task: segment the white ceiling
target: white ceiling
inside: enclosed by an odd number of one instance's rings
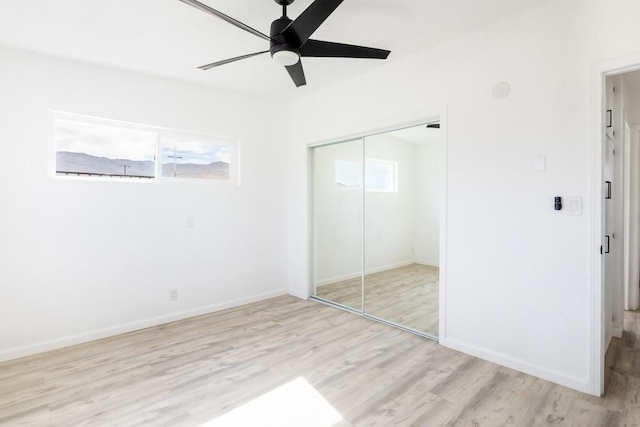
[[[267,42],[176,0],[1,0],[0,5],[0,44],[11,47],[151,74],[211,85],[252,94],[289,99],[324,88],[367,72],[384,65],[384,61],[343,59],[307,58],[303,60],[308,86],[296,89],[286,71],[272,61],[267,54],[207,71],[195,69],[200,65],[236,56],[268,49]],[[312,37],[317,39],[369,46],[391,50],[389,61],[395,61],[445,41],[551,1],[544,0],[346,0]],[[280,17],[280,7],[272,0],[200,0],[206,4],[268,35],[271,21]],[[294,20],[313,0],[298,0],[289,7],[289,16]]]

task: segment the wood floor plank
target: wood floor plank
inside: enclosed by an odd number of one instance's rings
[[[640,351],[637,336],[640,331],[640,313],[625,313],[625,330],[618,359],[612,367],[612,379],[604,398],[596,398],[440,346],[435,342],[365,318],[321,304],[286,296],[215,313],[0,364],[0,425],[61,426],[174,426],[197,427],[263,398],[302,379],[323,402],[342,416],[339,426],[640,426]],[[408,271],[397,282],[412,280]],[[283,408],[291,407],[292,402],[285,402]]]

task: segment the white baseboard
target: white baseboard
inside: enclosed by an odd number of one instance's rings
[[[325,279],[315,282],[318,287],[353,279],[361,277],[361,272],[356,272],[347,274],[327,279]],[[415,261],[411,260],[393,264],[380,267],[372,268],[365,271],[365,275],[372,274],[393,269],[402,267],[416,263]]]
[[[439,340],[441,345],[479,358],[494,363],[564,386],[577,390],[584,393],[591,394],[589,381],[567,376],[520,360],[514,359],[506,355],[494,352],[458,341],[454,339],[447,338]]]
[[[0,362],[6,361],[75,345],[156,326],[168,323],[215,312],[288,294],[288,290],[281,290],[262,294],[205,307],[170,314],[140,321],[99,330],[27,346],[5,350],[0,352]]]
[[[439,267],[439,261],[434,261],[420,260],[416,260],[415,263],[418,264],[422,265],[435,267]]]
[[[289,295],[305,300],[309,299],[309,293],[305,293],[294,290],[289,289]]]

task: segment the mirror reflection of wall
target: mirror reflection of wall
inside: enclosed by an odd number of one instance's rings
[[[433,337],[438,336],[439,292],[439,224],[441,179],[440,166],[444,141],[439,127],[422,125],[313,149],[313,211],[314,297],[353,309],[367,316],[379,319]]]
[[[421,125],[414,127],[371,136],[365,138],[365,158],[393,164],[395,169],[394,184],[385,191],[369,189],[365,193],[365,273],[364,284],[365,314],[434,336],[438,334],[439,235],[441,131]],[[365,168],[365,180],[377,180],[374,176],[377,172],[371,168]]]
[[[362,237],[363,205],[362,183],[363,145],[362,138],[357,140],[315,148],[313,156],[313,209],[314,273],[315,295],[332,302],[353,309],[362,310]]]

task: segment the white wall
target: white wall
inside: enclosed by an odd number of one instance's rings
[[[441,188],[440,169],[441,150],[443,143],[440,130],[439,136],[429,140],[429,143],[415,146],[415,198],[414,238],[415,258],[416,262],[427,265],[438,266],[440,257],[439,243],[440,233],[440,192]]]
[[[624,308],[628,310],[638,310],[638,283],[640,283],[640,238],[639,234],[640,226],[640,159],[639,134],[638,130],[640,125],[640,88],[638,84],[640,77],[640,70],[632,73],[622,75],[620,81],[622,90],[624,114],[626,121],[630,128],[630,143],[628,148],[625,144],[625,159],[624,166],[629,169],[624,172],[628,181],[625,181],[625,249],[623,290],[624,298]]]
[[[183,83],[0,49],[0,157],[3,163],[0,176],[0,360],[280,294],[286,293],[286,224],[287,122],[281,118],[286,105],[232,94]],[[56,179],[48,175],[51,134],[50,109],[240,139],[241,149],[241,187],[210,181],[165,180],[154,184],[94,182]],[[169,303],[169,289],[179,289],[179,301]],[[187,217],[195,217],[195,229],[187,229]]]
[[[590,300],[590,195],[590,75],[592,63],[625,52],[640,51],[639,39],[629,39],[628,34],[640,35],[639,27],[613,31],[600,29],[618,25],[617,21],[596,12],[611,5],[627,16],[640,13],[640,2],[558,0],[520,16],[472,34],[296,102],[292,106],[290,192],[290,290],[297,295],[308,295],[305,210],[306,144],[424,117],[435,107],[448,106],[447,224],[446,276],[447,280],[443,344],[581,390],[590,390],[590,354],[595,338],[590,336],[591,313]],[[575,218],[553,209],[553,196],[582,196],[586,213]],[[492,86],[501,81],[511,82],[512,94],[501,102],[492,98]],[[533,163],[536,155],[546,155],[547,171],[535,173]]]
[[[630,215],[628,219],[630,223],[629,232],[629,253],[628,264],[629,272],[627,286],[625,290],[625,309],[637,310],[640,304],[639,292],[640,276],[640,125],[631,125],[631,138],[629,154],[630,173],[629,177],[630,185],[628,192],[630,205],[629,210]]]

